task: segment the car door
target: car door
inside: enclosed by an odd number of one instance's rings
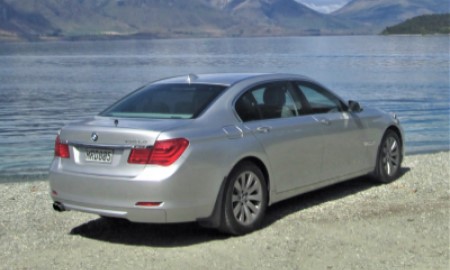
[[[322,173],[321,178],[325,180],[342,177],[353,174],[366,169],[369,157],[364,144],[365,138],[365,133],[363,125],[356,113],[348,111],[347,107],[339,98],[329,91],[319,85],[309,82],[296,82],[297,87],[301,91],[301,95],[307,100],[308,112],[324,129],[323,144],[324,150]]]
[[[282,192],[294,189],[319,181],[323,151],[323,126],[312,117],[305,114],[305,106],[295,92],[292,82],[281,81],[258,85],[250,89],[236,101],[236,111],[244,122],[244,126],[250,130],[264,148],[270,163],[271,181],[271,189],[276,192]]]

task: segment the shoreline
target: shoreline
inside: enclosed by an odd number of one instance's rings
[[[317,35],[313,34],[295,35],[245,35],[241,36],[225,35],[221,36],[207,35],[192,35],[170,36],[160,36],[151,34],[141,33],[140,34],[122,35],[95,35],[73,36],[49,37],[37,37],[29,40],[25,39],[16,39],[0,38],[0,44],[14,44],[37,43],[64,42],[69,42],[104,41],[119,41],[142,40],[172,40],[195,39],[226,39],[233,38],[231,39],[250,38],[275,38],[298,37],[344,37],[367,36],[399,37],[417,37],[450,36],[450,34],[435,33],[429,34],[393,34],[371,33],[354,34],[350,33],[338,34],[340,33],[332,34],[325,34]]]
[[[329,37],[374,36],[397,37],[407,37],[411,36],[416,37],[445,36],[450,36],[450,33],[429,33],[421,34],[417,33],[395,34],[383,34],[382,32],[376,33],[366,32],[368,33],[355,33],[347,32],[349,33],[312,34],[307,33],[294,35],[292,34],[268,35],[211,35],[207,34],[191,35],[162,35],[149,33],[119,34],[78,35],[58,36],[36,36],[29,39],[22,39],[17,36],[0,36],[0,44],[29,43],[69,42],[99,41],[146,40],[161,40],[204,39],[226,39],[231,38],[235,39],[244,38],[268,38],[291,37],[318,37],[316,36]]]
[[[33,173],[29,173],[21,175],[1,175],[1,172],[0,175],[0,184],[11,183],[22,183],[31,182],[48,181],[48,170],[46,170],[35,174]],[[427,150],[411,152],[407,152],[404,157],[423,155],[437,154],[442,153],[449,153],[450,155],[450,149],[439,149],[435,150]]]

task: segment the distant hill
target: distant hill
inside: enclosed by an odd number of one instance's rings
[[[339,19],[350,20],[359,23],[361,27],[368,31],[379,32],[387,26],[399,23],[416,16],[429,14],[444,13],[450,12],[449,0],[368,0],[352,0],[342,8],[331,14]]]
[[[242,34],[247,35],[310,35],[333,34],[345,32],[350,26],[350,25],[326,15],[317,12],[293,0],[233,0],[223,1],[211,0],[219,4],[220,8],[232,18],[239,21],[241,26],[244,25],[252,26],[247,29],[241,28],[245,30]]]
[[[45,27],[40,27],[41,31],[33,31],[28,36],[17,33],[20,38],[28,39],[32,36],[43,38],[54,38],[58,34],[62,37],[69,39],[88,38],[100,38],[143,37],[152,38],[203,37],[238,36],[314,35],[340,33],[345,33],[350,26],[345,23],[312,10],[293,0],[144,0],[0,0],[7,8],[7,12],[19,12],[23,14],[37,14],[46,20]],[[0,30],[12,31],[10,28],[6,29],[1,23]]]
[[[1,0],[0,1],[0,40],[11,40],[24,39],[33,40],[43,32],[51,34],[55,32],[55,29],[52,28],[51,24],[45,17],[40,14],[31,12],[21,11],[16,10],[8,4]]]
[[[356,34],[377,34],[384,28],[416,15],[439,13],[448,6],[447,0],[353,0],[341,10],[332,14],[319,13],[294,0],[0,0],[0,40],[94,39],[129,38],[157,38],[267,36],[296,35],[333,35]]]
[[[409,19],[402,23],[386,28],[382,33],[386,35],[393,34],[423,34],[421,35],[430,34],[450,34],[450,14],[437,14],[433,15],[424,15],[416,17]]]

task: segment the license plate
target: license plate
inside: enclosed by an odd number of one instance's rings
[[[85,159],[87,162],[104,163],[108,163],[108,164],[112,162],[113,154],[113,150],[109,149],[89,148],[86,151],[85,155]]]

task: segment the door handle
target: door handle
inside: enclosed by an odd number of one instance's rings
[[[258,133],[269,133],[271,129],[271,127],[267,127],[266,126],[262,127],[257,127],[256,130]]]
[[[327,119],[323,118],[319,120],[319,122],[324,125],[328,126],[331,125],[331,121]]]

